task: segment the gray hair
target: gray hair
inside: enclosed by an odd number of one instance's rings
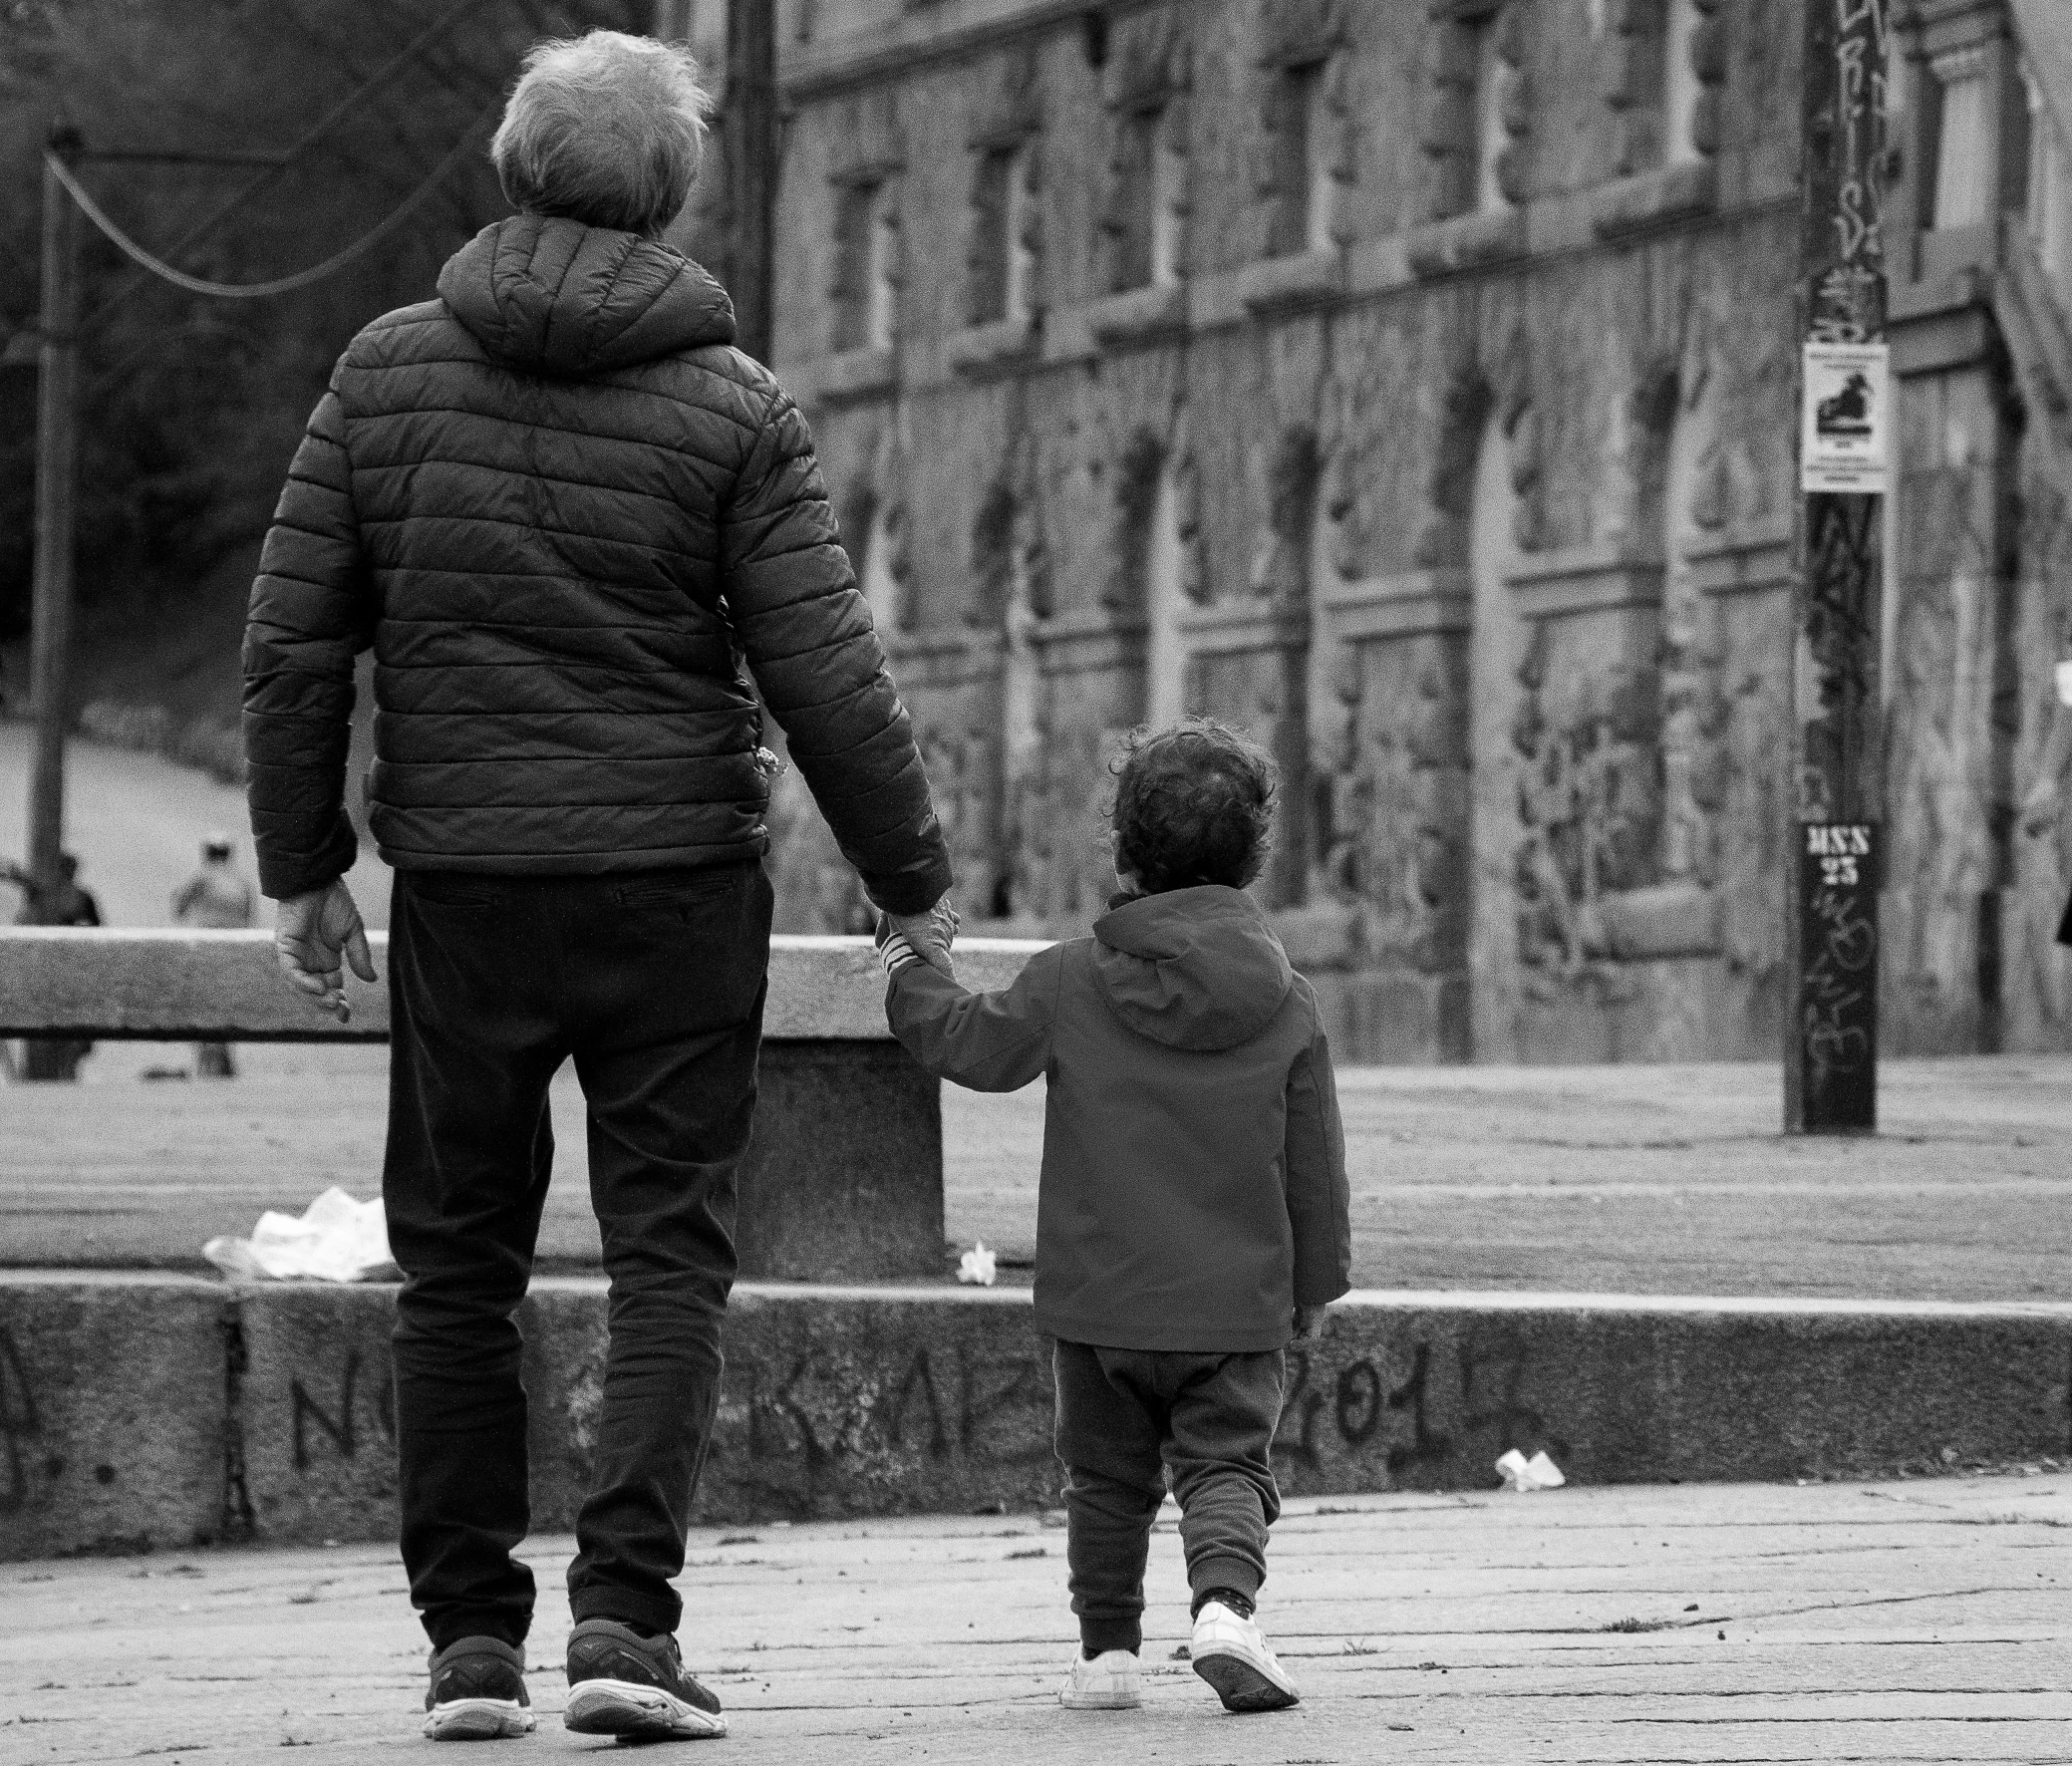
[[[697,62],[681,45],[597,29],[578,39],[546,40],[532,47],[489,148],[506,197],[521,210],[646,234],[658,233],[682,210],[702,162],[712,97],[700,83]]]

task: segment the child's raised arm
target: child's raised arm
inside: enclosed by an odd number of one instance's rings
[[[913,955],[902,958],[888,947],[887,1020],[899,1040],[930,1073],[979,1091],[1010,1091],[1029,1083],[1046,1069],[1060,974],[1060,947],[1053,945],[1036,954],[1009,989],[975,995]]]

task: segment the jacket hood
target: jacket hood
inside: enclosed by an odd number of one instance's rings
[[[1235,1047],[1257,1036],[1273,1019],[1293,986],[1294,973],[1282,947],[1256,902],[1241,890],[1220,886],[1201,886],[1130,899],[1094,922],[1093,975],[1105,1002],[1131,1030],[1169,1046],[1197,1052]]]
[[[524,372],[572,378],[619,369],[691,348],[731,342],[736,332],[730,298],[710,273],[666,244],[633,233],[589,226],[567,218],[520,214],[489,225],[446,262],[437,288],[455,318],[496,362]]]

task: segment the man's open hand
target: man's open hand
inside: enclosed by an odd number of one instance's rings
[[[884,914],[884,921],[891,934],[903,936],[915,955],[952,980],[956,980],[951,951],[960,921],[946,894],[931,909],[919,914]]]
[[[291,984],[344,1024],[350,1021],[351,1010],[343,991],[343,966],[348,962],[358,978],[372,984],[377,978],[362,920],[343,878],[323,888],[283,899],[278,904],[275,940],[277,962]]]

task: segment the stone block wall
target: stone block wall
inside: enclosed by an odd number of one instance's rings
[[[803,398],[956,843],[966,917],[1077,933],[1108,893],[1101,824],[1105,758],[1131,724],[1197,710],[1249,728],[1283,763],[1281,845],[1260,890],[1326,1000],[1342,1056],[1366,1060],[1757,1057],[1777,1047],[1790,716],[1798,10],[1777,0],[1129,0],[1078,9],[851,2],[793,14],[784,82],[794,112],[781,195],[779,367]],[[1993,807],[1994,633],[2024,613],[1992,543],[1968,577],[1937,554],[1965,541],[1959,508],[2000,493],[1910,465],[1903,544],[1916,579],[1977,584],[1901,607],[1894,717],[1896,1035],[1905,1046],[1982,1046],[2002,1032],[1985,937],[2020,942],[1979,906]],[[831,346],[839,192],[863,175],[898,222],[891,338],[873,352]],[[1028,311],[973,325],[985,154],[1005,141],[1026,156]],[[2053,954],[2030,950],[2033,986],[2007,1022],[2018,1036],[2063,986]],[[1985,423],[1978,459],[2011,456],[2014,433]]]

